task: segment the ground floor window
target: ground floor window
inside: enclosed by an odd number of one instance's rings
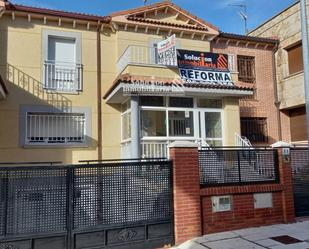
[[[255,118],[249,117],[245,117],[241,118],[241,134],[247,138],[252,142],[268,142],[267,122],[267,118],[259,118],[253,117]]]
[[[54,113],[32,112],[26,112],[26,144],[53,144],[76,143],[84,143],[86,136],[86,130],[85,113]]]
[[[177,137],[178,136],[184,137],[189,136],[194,136],[193,119],[193,112],[191,111],[168,111],[169,131],[169,136]]]
[[[173,141],[179,139],[188,139],[194,141],[204,141],[204,145],[208,144],[212,146],[222,146],[223,144],[222,101],[219,99],[208,99],[183,97],[156,97],[152,96],[148,98],[144,96],[140,99],[141,135],[142,139],[150,140],[153,139],[157,141],[162,140]]]
[[[167,135],[166,124],[166,112],[164,111],[146,110],[142,110],[141,113],[141,128],[142,136],[154,136],[163,137]]]

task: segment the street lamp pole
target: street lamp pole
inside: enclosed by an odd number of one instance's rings
[[[308,45],[309,47],[308,38],[308,30],[307,17],[306,0],[300,0],[301,8],[301,20],[302,40],[303,57],[304,71],[304,78],[305,98],[306,109],[307,131],[307,139],[309,143],[309,50]]]

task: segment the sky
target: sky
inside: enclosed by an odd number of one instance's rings
[[[174,3],[185,9],[195,15],[218,27],[221,31],[240,34],[245,34],[244,23],[239,14],[240,8],[229,5],[246,4],[247,8],[248,24],[248,28],[249,30],[253,29],[288,6],[295,2],[295,0],[173,0]],[[103,15],[107,15],[112,12],[141,6],[144,4],[144,0],[12,0],[12,2],[29,6],[49,8],[90,14]],[[148,4],[157,2],[160,0],[148,0]]]

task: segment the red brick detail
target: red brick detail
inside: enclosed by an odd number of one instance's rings
[[[251,44],[241,41],[231,41],[227,42],[223,38],[218,42],[211,42],[212,52],[238,55],[251,56],[255,57],[255,66],[256,82],[250,85],[256,88],[256,99],[240,99],[240,117],[254,117],[267,118],[267,127],[269,140],[268,143],[271,144],[277,142],[279,138],[279,129],[277,113],[277,109],[275,105],[275,100],[274,75],[275,73],[273,65],[273,52],[271,46],[265,47],[264,45],[256,46],[252,42]],[[287,131],[285,130],[286,122],[285,122],[282,130],[284,134],[283,137],[286,138]],[[248,85],[248,83],[237,82],[238,85]],[[237,68],[237,61],[235,57],[235,65]],[[283,141],[289,141],[288,139]]]
[[[289,162],[284,162],[282,154],[282,149],[278,149],[279,164],[280,168],[279,167],[280,173],[280,181],[282,185],[283,183],[284,189],[282,196],[282,200],[283,212],[284,222],[288,223],[290,222],[294,222],[295,220],[294,198],[293,183],[292,172],[291,163]]]
[[[262,185],[255,185],[237,186],[219,187],[215,187],[205,188],[200,191],[201,196],[206,196],[223,195],[236,194],[253,193],[274,192],[282,191],[284,188],[284,186],[280,184],[264,184]]]
[[[232,202],[233,207],[232,211],[222,212],[212,212],[212,205],[210,196],[204,197],[202,202],[203,212],[203,216],[204,228],[203,234],[219,232],[251,227],[274,224],[283,222],[282,209],[282,192],[273,192],[273,208],[254,209],[254,199],[252,193],[238,194],[232,196],[233,201]]]
[[[198,148],[170,148],[170,157],[173,161],[174,205],[175,238],[176,245],[185,241],[201,235],[201,214],[200,191],[199,169],[198,158]]]

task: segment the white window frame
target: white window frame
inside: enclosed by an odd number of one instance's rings
[[[75,64],[82,64],[82,50],[81,41],[82,37],[81,33],[73,32],[68,32],[64,31],[47,29],[43,29],[42,36],[42,73],[41,82],[43,82],[43,88],[45,85],[45,69],[44,64],[48,59],[48,55],[49,37],[54,37],[66,39],[74,39],[75,41],[75,46],[76,50],[75,54],[76,58]],[[63,92],[65,93],[77,94],[80,92],[78,91],[74,92]],[[56,90],[58,92],[62,92],[64,91],[60,91]],[[83,77],[82,74],[81,72],[81,77]]]
[[[197,97],[184,96],[182,97],[189,98],[193,98],[193,107],[189,108],[183,107],[169,107],[169,98],[170,97],[166,96],[165,106],[158,107],[154,106],[140,106],[139,111],[145,110],[154,111],[166,111],[166,130],[167,128],[166,136],[141,136],[141,141],[166,141],[183,140],[192,141],[192,140],[196,141],[200,139],[206,140],[211,140],[222,141],[222,145],[223,147],[225,142],[224,125],[224,111],[223,106],[220,108],[197,108]],[[193,130],[194,128],[193,136],[184,136],[186,137],[178,136],[169,136],[169,119],[168,112],[170,111],[189,111],[193,113]],[[219,112],[221,115],[221,120],[222,138],[206,138],[206,129],[201,125],[205,125],[204,116],[204,112]],[[200,112],[201,123],[200,121],[198,116]],[[201,135],[199,132],[201,129]]]
[[[131,105],[130,103],[130,108],[127,109],[123,112],[121,108],[121,132],[120,130],[121,136],[121,143],[126,143],[131,141],[131,135],[129,138],[125,139],[123,139],[123,134],[124,136],[123,131],[124,126],[123,121],[123,116],[130,113],[131,114]],[[122,109],[122,105],[125,104],[126,104],[132,100],[128,99],[126,100],[125,101],[121,103],[121,107]],[[131,115],[130,116],[131,119]],[[131,120],[130,121],[131,123]]]
[[[19,132],[20,136],[19,138],[20,146],[25,147],[90,147],[92,144],[92,122],[91,107],[72,107],[68,109],[64,110],[60,110],[49,106],[41,106],[23,105],[20,109],[20,119]],[[82,143],[78,142],[76,143],[72,142],[66,143],[32,143],[27,142],[26,138],[27,120],[27,112],[42,113],[52,113],[56,114],[71,113],[79,113],[85,115],[85,141]]]

